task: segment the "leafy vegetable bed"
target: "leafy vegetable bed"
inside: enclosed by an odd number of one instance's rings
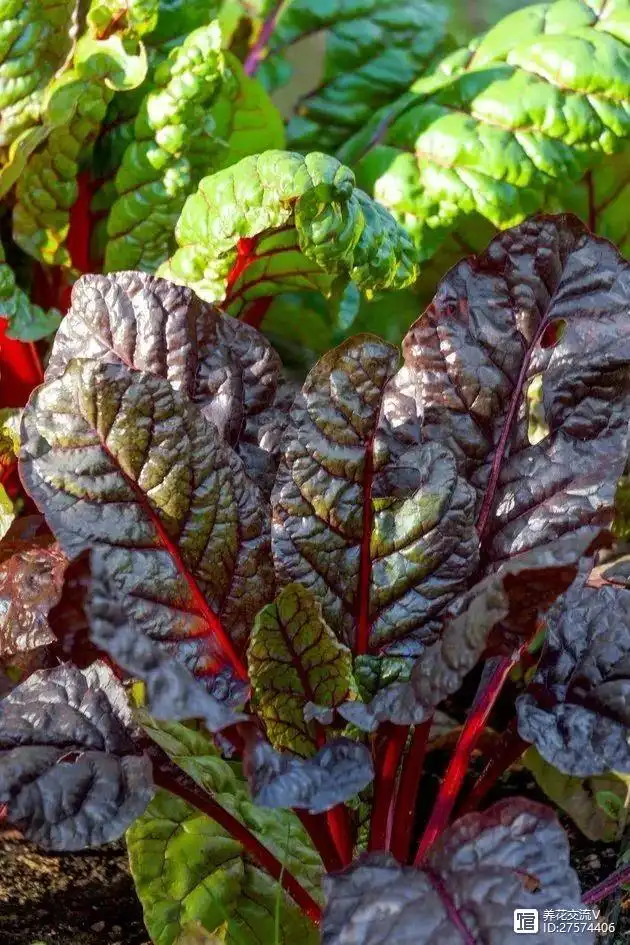
[[[630,142],[630,0],[563,0],[523,5],[475,37],[447,3],[421,0],[91,0],[89,4],[0,1],[0,758],[0,819],[48,852],[68,854],[124,840],[146,928],[154,945],[517,945],[518,923],[529,923],[534,945],[554,945],[559,912],[578,916],[563,932],[568,945],[619,941],[623,892],[630,883],[630,581],[628,475],[630,415],[630,272],[627,213]],[[321,74],[284,116],[273,103],[309,42],[321,52]],[[589,887],[587,865],[580,836],[601,847],[605,876]]]

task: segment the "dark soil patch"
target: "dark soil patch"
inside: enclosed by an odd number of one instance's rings
[[[5,945],[150,945],[128,866],[124,844],[119,843],[84,853],[57,855],[47,854],[11,834],[6,834],[0,838],[0,944]]]

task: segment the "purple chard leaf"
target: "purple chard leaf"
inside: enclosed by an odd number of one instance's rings
[[[201,684],[184,665],[174,660],[155,642],[139,631],[127,613],[109,577],[102,556],[94,554],[93,577],[89,604],[90,636],[94,644],[107,653],[114,663],[135,678],[144,681],[146,689],[146,708],[155,719],[172,721],[202,719],[210,731],[215,732],[245,720],[247,716],[235,712],[226,702],[218,699]]]
[[[345,872],[331,875],[324,880],[327,903],[322,926],[322,945],[435,945],[519,945],[523,939],[515,927],[514,909],[538,909],[540,918],[539,930],[526,940],[534,945],[556,945],[558,933],[544,930],[542,917],[545,910],[580,909],[580,888],[576,874],[570,866],[568,840],[551,809],[519,798],[499,802],[481,814],[469,814],[447,829],[421,868],[401,867],[390,854],[375,853],[364,856]],[[592,932],[576,930],[562,936],[568,945],[591,945],[595,940]]]
[[[23,830],[28,838],[47,848],[57,850],[76,850],[114,840],[142,813],[153,795],[151,761],[135,745],[130,734],[132,719],[123,688],[104,663],[95,663],[83,672],[68,664],[36,672],[0,702],[0,804],[6,804],[8,819]]]
[[[544,759],[566,774],[584,777],[612,770],[630,773],[630,590],[621,587],[607,586],[597,589],[576,583],[549,613],[546,625],[546,643],[538,670],[527,692],[517,701],[519,734],[523,739],[534,743]]]
[[[73,556],[92,546],[103,558],[103,566],[124,599],[123,605],[141,631],[169,647],[196,672],[213,671],[228,662],[239,676],[246,677],[242,656],[253,616],[272,596],[273,576],[269,552],[268,514],[260,494],[245,474],[240,460],[194,406],[163,379],[119,364],[73,360],[62,375],[46,383],[36,391],[24,415],[21,472],[26,487],[44,512],[64,551]]]
[[[280,753],[267,743],[257,739],[246,747],[244,769],[249,782],[253,800],[264,807],[306,809],[312,814],[324,812],[352,798],[371,782],[374,774],[370,751],[364,744],[345,738],[339,738],[328,743],[313,756],[305,759],[287,752]]]
[[[238,447],[242,435],[245,441],[242,456],[256,481],[275,475],[273,453],[277,454],[277,443],[271,444],[245,430],[255,431],[260,423],[270,424],[269,410],[273,408],[280,381],[281,361],[263,335],[251,327],[222,313],[186,288],[142,272],[126,271],[108,275],[85,275],[73,287],[71,307],[56,336],[46,374],[48,380],[60,377],[72,358],[88,358],[108,363],[121,363],[168,380],[174,388],[192,399],[230,445]],[[279,426],[282,417],[275,413],[272,420]]]

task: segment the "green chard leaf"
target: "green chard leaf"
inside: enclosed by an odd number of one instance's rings
[[[172,233],[187,196],[194,191],[203,176],[255,151],[283,144],[283,130],[280,117],[259,84],[245,75],[240,64],[230,53],[221,51],[221,33],[217,21],[193,31],[155,72],[155,89],[145,98],[135,123],[135,139],[126,149],[114,183],[119,196],[111,209],[107,225],[109,239],[105,252],[105,270],[110,271],[134,267],[153,272],[166,259],[173,248]]]
[[[156,945],[172,945],[188,924],[197,920],[208,932],[215,932],[227,923],[226,945],[266,945],[273,940],[278,899],[280,894],[280,945],[316,945],[319,933],[284,891],[278,891],[278,883],[249,859],[242,846],[215,822],[173,795],[160,790],[143,815],[132,825],[127,834],[131,868],[144,912],[145,923]],[[289,848],[294,842],[293,834],[285,830],[285,848]]]
[[[291,584],[285,587],[274,603],[264,608],[256,619],[248,650],[248,668],[258,714],[264,722],[270,743],[277,749],[289,749],[305,758],[314,755],[323,742],[323,735],[319,738],[317,721],[305,719],[305,710],[309,702],[318,708],[332,709],[357,695],[352,673],[352,655],[350,650],[339,642],[323,618],[320,604],[307,589],[298,584]]]
[[[0,21],[3,25],[0,40],[0,166],[12,160],[11,145],[40,120],[47,85],[63,66],[73,47],[77,6],[76,0],[0,0]]]
[[[300,99],[287,131],[290,146],[302,151],[317,150],[333,151],[372,117],[374,112],[400,95],[443,49],[446,36],[447,4],[425,0],[363,0],[352,3],[335,0],[325,3],[314,3],[310,0],[293,0],[282,11],[270,42],[268,56],[262,64],[261,75],[272,88],[291,80],[293,70],[283,57],[293,51],[293,64],[300,63],[300,41],[317,33],[325,40],[323,74],[316,87]]]
[[[137,716],[146,732],[172,759],[181,768],[206,791],[214,796],[225,809],[243,821],[274,854],[300,881],[316,899],[321,900],[320,882],[323,868],[320,858],[295,813],[289,810],[270,810],[253,804],[240,762],[227,762],[221,755],[207,732],[190,724],[157,722],[141,710]],[[290,847],[286,850],[286,838],[289,831],[292,839]]]
[[[620,149],[630,134],[630,62],[627,45],[630,37],[630,4],[627,0],[607,1],[560,0],[524,8],[510,15],[480,39],[443,60],[432,75],[421,78],[395,104],[380,111],[337,155],[356,169],[358,181],[409,228],[424,259],[430,258],[449,233],[458,229],[467,218],[479,216],[499,228],[510,227],[545,205],[548,198],[569,182],[577,181],[604,156]]]
[[[18,245],[33,257],[47,264],[70,266],[72,261],[65,244],[69,228],[70,210],[78,196],[77,176],[82,163],[89,155],[115,90],[135,89],[144,79],[147,69],[146,53],[139,37],[153,20],[147,18],[147,0],[139,0],[121,5],[123,0],[94,0],[87,15],[88,30],[76,43],[70,65],[47,89],[42,115],[42,125],[33,131],[33,148],[25,147],[21,165],[13,168],[14,173],[19,170],[13,219],[13,236]]]
[[[6,333],[7,337],[25,341],[34,341],[52,334],[59,326],[62,317],[55,308],[47,312],[30,301],[26,292],[17,286],[14,273],[6,261],[3,247],[0,242],[0,318],[6,318],[9,323]]]
[[[94,146],[93,173],[97,181],[102,182],[94,194],[91,203],[91,211],[97,217],[92,234],[91,259],[102,260],[107,240],[107,214],[117,197],[113,178],[119,168],[127,148],[135,139],[135,122],[142,104],[149,92],[155,90],[155,72],[171,50],[182,45],[186,37],[196,29],[211,22],[217,14],[219,3],[211,4],[205,0],[191,0],[187,3],[180,0],[159,0],[156,26],[142,38],[147,49],[148,63],[147,77],[137,89],[115,94],[108,105],[99,136]]]
[[[354,173],[329,156],[315,152],[304,157],[296,153],[272,150],[246,159],[201,181],[197,192],[187,199],[175,231],[180,248],[160,270],[160,275],[190,286],[206,300],[222,302],[229,313],[246,320],[259,320],[274,296],[287,291],[314,289],[325,295],[340,294],[351,279],[365,292],[388,288],[399,289],[411,283],[416,277],[415,251],[407,234],[381,206],[355,187]]]
[[[584,835],[592,841],[615,842],[627,815],[627,806],[630,795],[630,776],[613,771],[584,778],[575,777],[562,772],[544,760],[535,747],[530,747],[521,761],[532,772],[538,785],[552,801],[568,814]]]

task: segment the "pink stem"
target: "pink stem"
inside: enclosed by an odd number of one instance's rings
[[[430,848],[447,825],[469,766],[471,756],[486,726],[488,719],[502,688],[512,668],[518,660],[518,653],[515,658],[504,657],[499,660],[489,680],[472,709],[458,741],[456,748],[442,783],[431,817],[420,842],[415,861],[418,866],[422,864]]]
[[[630,865],[621,867],[586,893],[583,897],[583,903],[587,905],[594,904],[607,897],[619,887],[625,883],[630,883]]]
[[[250,50],[244,62],[244,70],[247,76],[253,76],[256,72],[260,64],[266,53],[266,48],[275,28],[285,0],[277,0],[277,1],[265,20],[262,26],[256,41]]]
[[[471,791],[466,797],[458,812],[458,816],[477,810],[480,804],[497,781],[523,754],[530,746],[518,734],[515,719],[503,734],[495,753],[485,766]]]

